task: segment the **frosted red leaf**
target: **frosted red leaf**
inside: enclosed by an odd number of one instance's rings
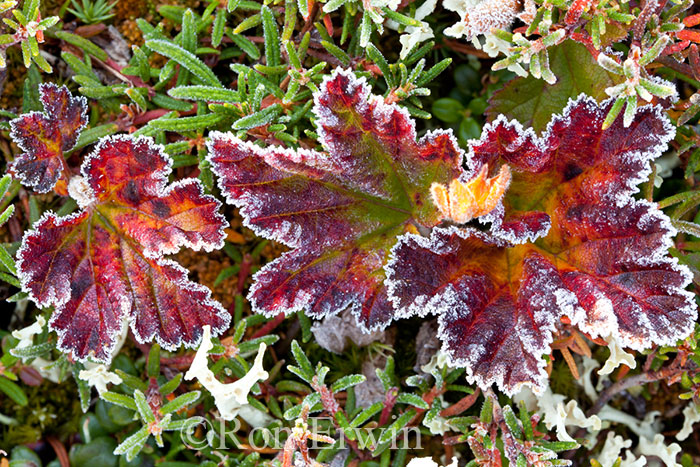
[[[621,118],[606,130],[600,129],[611,102],[599,106],[594,100],[582,97],[569,103],[563,114],[554,117],[542,137],[502,118],[485,127],[482,138],[471,146],[467,164],[475,173],[487,164],[493,175],[506,163],[512,171],[511,183],[500,207],[480,220],[491,223],[490,234],[457,227],[433,229],[431,237],[404,236],[393,250],[393,257],[387,266],[390,297],[401,316],[438,314],[444,351],[482,387],[495,383],[509,395],[526,383],[539,392],[546,386],[543,355],[549,353],[552,332],[562,315],[593,337],[614,337],[623,346],[638,350],[674,343],[688,335],[698,315],[693,295],[684,288],[690,283],[690,272],[667,254],[675,232],[668,218],[651,203],[633,198],[637,185],[650,174],[650,161],[662,154],[674,130],[658,107],[639,108],[631,127],[625,129]]]
[[[239,140],[230,134],[213,133],[209,145],[211,166],[228,201],[240,207],[245,224],[262,236],[284,243],[293,249],[257,272],[249,296],[254,309],[267,315],[305,310],[310,316],[323,317],[352,307],[360,323],[369,329],[385,327],[393,317],[393,308],[387,299],[383,267],[398,236],[418,228],[431,228],[443,218],[430,199],[430,186],[434,183],[445,185],[460,175],[463,155],[451,133],[440,131],[431,132],[417,141],[414,123],[405,110],[371,93],[368,84],[347,71],[336,70],[321,86],[315,97],[316,126],[324,152],[259,146]]]
[[[62,218],[48,211],[25,235],[18,256],[18,270],[23,288],[38,305],[56,307],[49,324],[59,335],[58,347],[80,361],[89,357],[101,361],[108,361],[126,319],[139,343],[155,340],[164,348],[174,350],[182,344],[192,348],[199,343],[204,325],[210,325],[215,333],[222,333],[228,326],[231,316],[212,298],[207,288],[189,280],[185,269],[162,255],[178,252],[182,246],[209,251],[223,246],[225,220],[218,212],[221,203],[205,193],[198,179],[188,179],[168,184],[172,160],[151,139],[117,136],[102,140],[82,165],[81,174],[70,181],[68,190],[82,209]]]
[[[40,193],[45,193],[53,189],[60,178],[67,184],[68,173],[63,154],[73,148],[83,128],[87,122],[87,103],[84,97],[73,97],[65,86],[60,87],[52,83],[44,83],[39,86],[40,99],[44,107],[44,112],[32,112],[21,115],[10,122],[10,136],[24,152],[16,157],[8,167],[25,184]]]

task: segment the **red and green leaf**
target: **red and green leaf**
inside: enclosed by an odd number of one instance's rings
[[[311,316],[322,317],[352,307],[362,325],[367,328],[385,327],[393,317],[393,308],[387,299],[384,266],[397,237],[406,232],[430,228],[440,223],[441,215],[430,199],[430,186],[434,183],[446,184],[460,175],[463,154],[449,132],[432,132],[417,141],[414,123],[405,110],[370,93],[369,85],[349,72],[337,70],[324,82],[315,98],[316,127],[325,152],[286,149],[275,147],[263,148],[240,140],[229,134],[213,133],[209,145],[211,166],[218,177],[221,190],[229,202],[240,207],[246,224],[260,235],[282,242],[293,249],[258,272],[249,296],[255,310],[267,315],[304,310]]]
[[[40,99],[44,107],[44,112],[33,112],[24,114],[10,122],[10,135],[24,153],[18,155],[10,165],[12,172],[26,185],[41,193],[45,193],[53,189],[60,179],[67,184],[69,173],[65,164],[64,153],[74,147],[82,129],[87,124],[87,103],[84,97],[73,97],[65,86],[60,87],[52,83],[46,83],[39,86]]]
[[[590,98],[582,97],[569,103],[562,116],[554,116],[542,138],[501,117],[485,128],[481,139],[472,145],[467,164],[475,174],[485,165],[495,174],[501,165],[508,164],[513,178],[500,207],[485,218],[492,221],[491,234],[456,228],[434,228],[430,239],[408,235],[395,246],[391,263],[387,265],[390,296],[402,316],[432,312],[438,314],[444,350],[482,386],[494,383],[511,395],[524,383],[542,391],[546,376],[541,356],[547,353],[555,323],[564,315],[593,337],[613,337],[624,346],[639,350],[658,344],[671,344],[691,332],[697,313],[692,294],[684,290],[690,280],[688,271],[667,255],[674,231],[666,216],[650,203],[633,199],[637,184],[650,173],[649,162],[662,154],[674,131],[658,107],[641,107],[629,129],[618,119],[608,130],[600,130],[611,101],[600,106]],[[543,221],[551,227],[537,232],[531,219]]]
[[[215,198],[204,194],[200,181],[189,179],[168,185],[171,161],[151,139],[120,136],[102,140],[82,165],[81,175],[69,181],[69,192],[82,208],[78,213],[60,218],[51,213],[45,214],[24,237],[18,256],[18,269],[23,288],[38,305],[56,307],[49,324],[59,335],[58,347],[80,360],[90,357],[102,361],[109,361],[118,335],[127,320],[139,343],[155,339],[162,347],[173,350],[182,344],[192,348],[200,341],[203,326],[208,324],[219,333],[227,329],[230,317],[220,304],[210,298],[210,290],[187,279],[187,270],[162,255],[176,253],[182,246],[210,251],[223,245],[225,220],[218,212],[220,204]]]

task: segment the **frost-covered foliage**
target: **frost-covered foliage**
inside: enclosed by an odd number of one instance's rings
[[[45,41],[44,32],[56,24],[59,20],[59,16],[52,16],[42,19],[39,0],[24,1],[22,9],[16,8],[18,2],[14,0],[6,0],[0,3],[0,13],[4,16],[3,23],[0,27],[0,69],[7,68],[5,49],[16,44],[20,45],[23,63],[26,68],[35,65],[48,74],[54,70],[44,56],[40,53],[39,44]],[[13,20],[8,16],[14,16]]]
[[[691,294],[684,290],[690,279],[688,270],[666,255],[674,232],[667,218],[650,203],[633,200],[634,187],[650,173],[650,161],[663,152],[674,131],[658,107],[641,108],[628,129],[619,120],[608,129],[601,128],[611,102],[600,105],[585,96],[571,101],[561,116],[555,116],[541,137],[501,117],[486,127],[480,140],[472,143],[466,159],[467,172],[459,167],[464,156],[448,133],[432,132],[416,143],[414,124],[400,108],[370,94],[365,82],[340,69],[324,82],[315,97],[318,135],[326,153],[259,147],[225,134],[214,134],[209,146],[212,168],[228,201],[240,207],[245,222],[259,234],[295,248],[257,273],[250,297],[254,309],[267,315],[302,311],[318,319],[352,307],[359,324],[370,330],[387,326],[393,319],[437,314],[444,348],[454,365],[466,367],[469,377],[485,388],[494,383],[511,395],[524,383],[542,392],[546,378],[543,358],[562,315],[593,337],[609,336],[622,346],[642,350],[654,344],[670,344],[689,335],[698,312]],[[440,220],[463,225],[476,218],[491,225],[489,234],[470,227],[440,226]]]
[[[126,316],[137,340],[144,342],[156,339],[162,347],[173,350],[182,344],[195,347],[202,336],[202,324],[209,324],[219,334],[227,328],[230,318],[218,302],[211,300],[209,289],[188,280],[186,271],[176,263],[162,258],[164,254],[176,253],[182,246],[209,251],[222,246],[224,221],[218,211],[220,204],[215,198],[204,194],[199,180],[191,179],[168,185],[171,160],[148,138],[114,137],[101,141],[81,165],[81,189],[78,197],[74,188],[68,190],[81,208],[77,213],[61,217],[49,212],[45,213],[24,236],[18,253],[17,272],[23,288],[39,306],[56,306],[49,325],[59,333],[58,347],[81,361],[89,357],[109,363]],[[30,114],[12,122],[16,128],[37,114]],[[64,161],[60,150],[52,157]],[[44,164],[38,164],[36,171],[46,171]],[[24,168],[32,175],[32,168]]]
[[[446,184],[460,175],[463,154],[451,132],[435,131],[416,141],[415,124],[404,109],[370,93],[369,85],[350,72],[338,69],[324,81],[315,97],[314,112],[318,119],[317,133],[326,152],[286,149],[278,147],[263,148],[242,141],[231,134],[213,133],[209,145],[212,171],[218,176],[220,189],[229,202],[240,207],[246,225],[259,234],[283,243],[294,249],[258,272],[249,296],[254,309],[267,315],[304,311],[310,316],[321,318],[351,308],[362,325],[369,330],[386,327],[395,317],[384,282],[383,267],[396,238],[413,223],[429,229],[442,220],[430,200],[430,186],[434,183]]]
[[[10,122],[11,137],[24,152],[14,159],[9,168],[26,185],[43,194],[54,189],[59,179],[63,183],[62,190],[65,191],[69,173],[64,160],[64,153],[73,148],[87,122],[87,102],[83,96],[73,97],[65,86],[59,87],[51,83],[39,86],[39,92],[44,111],[25,114]]]
[[[461,21],[445,30],[445,34],[458,38],[463,37],[469,40],[474,40],[477,36],[489,34],[496,29],[509,29],[515,20],[519,19],[528,24],[533,21],[537,5],[531,0],[521,2],[514,0],[444,0],[444,7],[459,14]]]

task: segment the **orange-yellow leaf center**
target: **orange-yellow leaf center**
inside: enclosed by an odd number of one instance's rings
[[[445,218],[460,224],[468,222],[472,219],[489,213],[495,208],[505,192],[511,179],[511,172],[508,165],[503,164],[497,176],[488,179],[488,166],[484,165],[477,176],[466,182],[456,179],[452,180],[449,187],[438,183],[433,183],[431,187],[431,193],[433,201]]]

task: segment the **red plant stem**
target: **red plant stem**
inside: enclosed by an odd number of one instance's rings
[[[475,403],[478,398],[480,394],[480,390],[477,386],[477,388],[472,394],[468,395],[449,407],[444,409],[440,412],[440,416],[445,417],[454,416],[462,413],[471,407]]]
[[[153,87],[144,82],[139,76],[123,75],[122,70],[126,67],[119,64],[110,57],[109,56],[105,62],[95,58],[95,61],[108,71],[124,82],[136,87],[146,88],[148,93],[149,97],[153,97],[155,94]]]
[[[170,112],[169,110],[165,109],[158,109],[154,110],[150,110],[146,112],[135,117],[132,123],[135,125],[140,125],[145,124],[166,114]]]
[[[700,55],[698,51],[698,48],[696,44],[692,44],[689,49],[689,60],[693,76],[696,80],[700,80]]]
[[[321,394],[321,400],[325,411],[329,414],[333,424],[347,443],[361,460],[367,460],[368,456],[361,450],[356,442],[349,439],[345,435],[343,430],[337,421],[336,413],[342,413],[345,419],[347,419],[347,415],[337,402],[335,394],[325,385],[318,385],[318,377],[313,377],[312,388],[316,391]]]
[[[669,56],[661,56],[656,59],[656,61],[671,69],[687,76],[694,79],[694,75],[692,70],[690,66],[684,63],[681,63]]]
[[[181,371],[187,370],[191,365],[194,358],[194,354],[188,354],[190,355],[185,355],[168,358],[161,358],[161,365],[165,366]]]
[[[448,47],[453,50],[462,53],[475,56],[475,57],[485,59],[490,59],[489,55],[485,52],[465,43],[462,43],[456,40],[446,40],[448,39],[442,41],[445,47]]]
[[[390,419],[392,411],[396,403],[399,391],[396,387],[391,387],[387,392],[385,396],[384,407],[381,413],[379,422],[379,426],[383,426],[387,424]]]
[[[627,389],[647,383],[665,379],[678,373],[683,371],[683,367],[672,365],[658,371],[651,371],[635,375],[618,381],[601,392],[598,399],[592,408],[585,415],[590,416],[598,413],[614,395]]]
[[[251,336],[251,339],[253,339],[264,336],[272,332],[277,326],[283,322],[286,316],[284,313],[279,313],[273,320],[269,321]]]
[[[238,294],[242,294],[246,280],[250,274],[252,263],[252,258],[249,253],[245,253],[242,260],[239,270],[238,277],[237,290],[238,288]]]
[[[70,467],[70,463],[69,459],[68,454],[64,445],[58,439],[53,436],[48,436],[46,439],[56,453],[58,459],[60,463],[61,467]]]

